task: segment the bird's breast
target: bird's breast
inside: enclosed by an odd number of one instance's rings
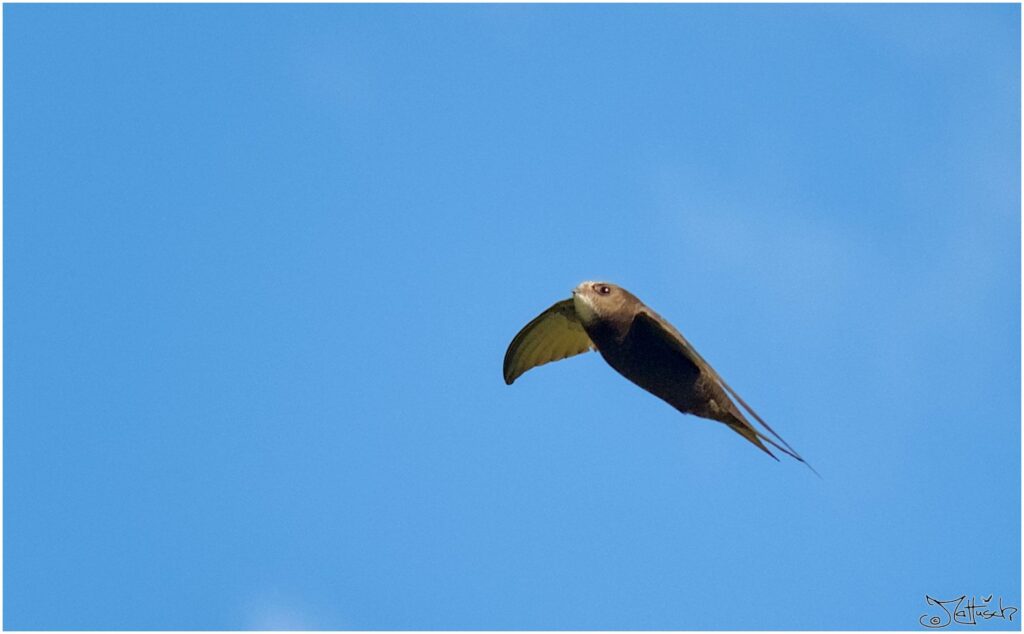
[[[601,355],[609,365],[625,378],[647,391],[664,400],[680,411],[690,413],[699,407],[699,398],[695,388],[701,372],[689,361],[667,346],[658,341],[632,335],[630,330],[620,338],[613,329],[603,328],[586,329]]]

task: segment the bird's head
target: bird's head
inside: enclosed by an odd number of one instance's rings
[[[621,315],[632,314],[638,301],[634,296],[624,289],[611,283],[586,281],[578,285],[573,291],[573,297],[575,310],[581,321],[585,326],[600,319],[605,320]]]

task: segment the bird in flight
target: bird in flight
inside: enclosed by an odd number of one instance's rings
[[[814,469],[755,412],[720,376],[673,326],[625,289],[607,282],[583,282],[573,290],[572,298],[558,302],[527,324],[513,339],[505,355],[503,369],[505,382],[509,385],[531,368],[596,349],[609,365],[628,380],[665,401],[681,412],[723,423],[773,458],[778,459],[766,444]],[[771,436],[762,433],[750,423],[744,411],[760,423]]]

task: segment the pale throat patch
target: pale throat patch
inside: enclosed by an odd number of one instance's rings
[[[579,291],[573,295],[574,308],[579,318],[584,325],[589,324],[596,320],[597,315],[593,305],[593,300]]]

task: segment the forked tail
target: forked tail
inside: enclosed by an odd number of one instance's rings
[[[805,460],[782,439],[778,438],[779,442],[757,430],[740,414],[732,411],[726,423],[729,427],[773,458],[778,461],[777,457],[765,446],[765,442],[785,454],[804,464],[817,476],[821,478],[820,474]]]

